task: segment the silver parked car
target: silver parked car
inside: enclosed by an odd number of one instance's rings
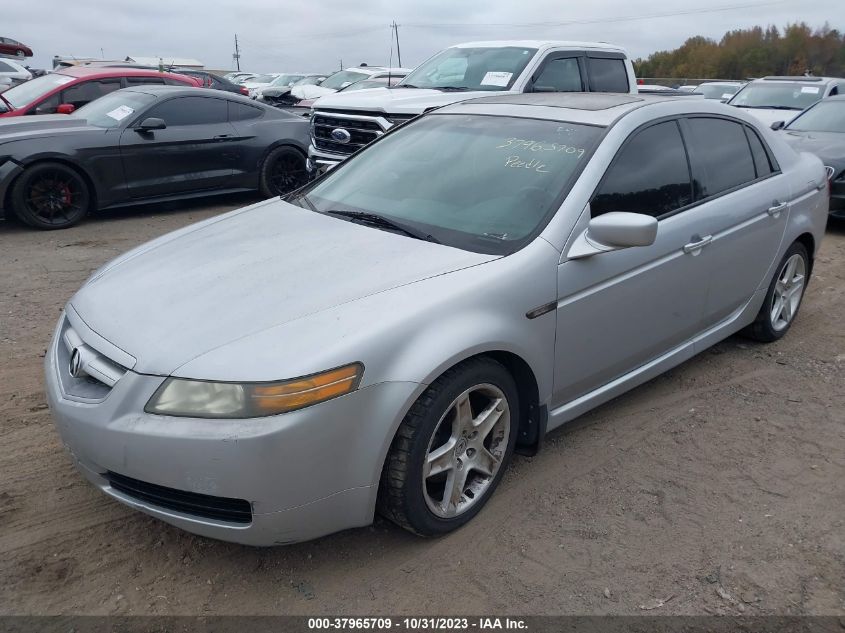
[[[419,535],[441,535],[469,521],[488,501],[514,451],[534,452],[547,431],[656,376],[740,329],[762,342],[783,337],[796,316],[824,230],[828,200],[826,173],[817,157],[797,153],[746,112],[713,101],[642,95],[541,93],[487,97],[441,108],[396,129],[286,200],[270,200],[184,228],[126,253],[97,271],[68,303],[45,360],[48,398],[60,435],[82,473],[100,490],[133,507],[198,534],[254,545],[284,544],[370,523],[376,510]]]

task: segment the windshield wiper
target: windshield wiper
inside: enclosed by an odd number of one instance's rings
[[[329,210],[324,212],[327,214],[349,218],[351,220],[377,227],[401,232],[410,237],[421,240],[439,244],[441,242],[431,235],[402,223],[397,222],[380,215],[368,212],[347,210]]]
[[[399,84],[392,86],[387,86],[390,88],[404,88],[419,89],[419,86],[418,86],[411,84]]]
[[[464,86],[434,86],[430,89],[445,91],[467,91],[471,90],[471,88]]]
[[[788,110],[801,110],[801,108],[788,106],[778,105],[737,105],[736,107],[744,108],[759,109],[765,109]]]

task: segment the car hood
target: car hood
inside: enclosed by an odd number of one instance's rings
[[[801,113],[797,110],[774,109],[764,108],[741,108],[746,112],[754,116],[769,127],[773,123],[779,121],[783,121],[787,123]]]
[[[0,144],[13,141],[43,137],[55,137],[59,135],[86,133],[104,133],[105,129],[90,126],[85,119],[69,115],[56,114],[52,115],[44,115],[0,118]]]
[[[503,94],[509,93],[485,91],[455,92],[446,92],[438,90],[403,88],[400,86],[391,88],[378,88],[348,93],[340,93],[327,97],[323,97],[317,105],[318,108],[326,108],[350,110],[379,111],[394,114],[420,114],[431,108],[447,105],[478,97]]]
[[[262,95],[272,97],[278,97],[282,95],[286,94],[291,91],[291,86],[286,86],[284,87],[268,87],[261,90]]]
[[[92,330],[138,360],[133,369],[139,373],[167,375],[194,358],[239,339],[365,297],[497,258],[406,237],[312,212],[276,199],[219,217],[170,238],[161,238],[128,254],[92,277],[70,301],[74,309]],[[324,344],[331,345],[329,330]]]
[[[309,100],[319,98],[336,92],[335,89],[314,85],[306,85],[302,86],[293,86],[291,89],[291,95],[301,100]]]
[[[797,151],[805,151],[815,154],[826,164],[839,169],[845,166],[845,133],[829,132],[807,132],[786,130],[782,138],[786,141]]]

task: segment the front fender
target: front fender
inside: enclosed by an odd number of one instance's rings
[[[8,200],[8,197],[12,182],[23,172],[23,167],[17,162],[11,158],[0,164],[0,218],[6,217],[11,214],[5,210],[5,204]]]

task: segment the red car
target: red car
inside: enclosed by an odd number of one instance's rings
[[[27,46],[22,43],[7,37],[0,37],[0,54],[5,55],[13,55],[21,59],[34,56],[32,50]]]
[[[69,67],[36,78],[0,93],[0,117],[39,114],[69,114],[78,108],[106,94],[123,88],[145,84],[159,84],[201,87],[203,82],[195,78],[173,73],[145,70],[122,68]]]

